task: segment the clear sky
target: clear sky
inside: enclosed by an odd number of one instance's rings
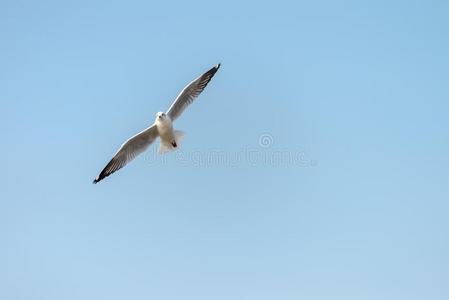
[[[0,175],[0,300],[150,299],[224,299],[310,299],[449,299],[449,5],[447,1],[274,1],[270,4],[257,1],[0,1],[0,93],[3,171]],[[174,125],[187,133],[180,151],[161,157],[155,155],[158,146],[95,186],[91,182],[124,140],[152,123],[156,112],[165,110],[184,85],[220,61],[223,65],[201,96]]]

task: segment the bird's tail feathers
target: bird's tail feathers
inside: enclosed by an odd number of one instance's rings
[[[185,134],[183,131],[179,130],[174,130],[175,140],[179,147],[179,145],[180,145]]]
[[[161,140],[160,144],[159,151],[160,154],[164,154],[168,152],[172,151],[180,147],[181,142],[184,135],[184,132],[179,130],[175,130],[174,133],[174,143],[172,143]]]

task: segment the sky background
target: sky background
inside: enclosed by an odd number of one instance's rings
[[[445,1],[276,1],[268,4],[257,1],[0,1],[0,90],[2,146],[0,150],[3,171],[0,175],[0,298],[5,300],[176,299],[284,299],[449,299],[449,37],[449,3]],[[220,61],[222,67],[199,98],[174,125],[187,133],[180,151],[161,157],[155,155],[157,144],[126,167],[95,186],[91,183],[124,140],[152,123],[156,112],[166,110],[184,85]]]

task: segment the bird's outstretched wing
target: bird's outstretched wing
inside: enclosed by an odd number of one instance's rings
[[[137,134],[129,139],[124,143],[122,145],[115,155],[97,177],[93,181],[94,184],[100,181],[123,167],[132,160],[138,155],[147,149],[150,144],[159,136],[158,131],[156,125],[153,125],[148,128]]]
[[[180,116],[187,106],[193,102],[204,89],[212,78],[219,68],[221,64],[218,64],[186,86],[177,97],[168,110],[167,114],[170,118],[173,121]]]

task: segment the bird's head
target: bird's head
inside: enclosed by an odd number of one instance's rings
[[[165,119],[167,117],[165,113],[163,112],[158,112],[156,115],[156,121],[161,121]]]

